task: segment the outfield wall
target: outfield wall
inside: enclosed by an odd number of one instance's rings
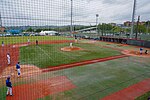
[[[134,40],[127,40],[127,44],[138,46],[141,46],[150,48],[150,41],[146,41]]]
[[[121,38],[105,37],[103,36],[104,37],[100,37],[99,40],[108,42],[112,42],[126,44],[138,46],[142,46],[145,47],[150,48],[150,41],[140,40],[131,39]]]

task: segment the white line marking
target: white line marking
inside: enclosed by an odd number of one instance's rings
[[[46,51],[41,48],[42,47],[37,46],[44,54],[54,62],[54,61]]]

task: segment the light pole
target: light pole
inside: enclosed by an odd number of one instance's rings
[[[99,15],[97,13],[96,16],[96,27],[97,37],[98,35],[98,19]]]
[[[2,23],[1,12],[0,13],[0,27],[2,27]]]
[[[131,30],[130,39],[132,39],[134,30],[134,23],[135,13],[136,1],[137,0],[134,0],[133,10],[132,19],[132,23]]]
[[[149,33],[149,23],[150,21],[147,21],[147,33]]]
[[[70,30],[71,36],[73,34],[72,31],[72,20],[73,10],[72,12],[73,8],[73,0],[71,0],[71,23]]]

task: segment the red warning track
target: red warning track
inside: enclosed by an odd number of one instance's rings
[[[38,98],[42,98],[46,96],[61,92],[63,92],[69,90],[70,90],[76,87],[66,76],[59,76],[57,77],[49,78],[49,79],[36,82],[37,83],[27,84],[21,85],[13,87],[13,92],[14,96],[10,97],[12,96],[8,96],[6,99],[7,100],[37,100]]]
[[[149,91],[150,91],[150,79],[145,79],[147,80],[144,80],[138,83],[128,87],[124,89],[112,94],[101,99],[99,100],[133,100],[138,97]]]
[[[61,66],[56,66],[54,67],[50,66],[50,68],[43,69],[42,72],[46,72],[58,70],[69,68],[78,66],[90,64],[100,62],[111,60],[125,57],[129,57],[126,55],[118,55],[120,56],[115,56],[104,58],[96,59],[92,60],[88,60],[80,62],[73,63],[69,64],[59,65]]]

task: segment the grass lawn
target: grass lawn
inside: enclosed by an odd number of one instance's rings
[[[21,64],[32,64],[37,66],[41,68],[45,68],[49,66],[55,66],[63,64],[67,64],[75,62],[78,62],[86,60],[94,59],[98,58],[102,58],[111,56],[120,55],[120,52],[106,48],[102,48],[91,44],[74,44],[72,45],[77,46],[82,48],[85,50],[77,51],[67,52],[59,50],[62,49],[60,48],[70,45],[66,43],[64,44],[54,44],[44,45],[34,46],[21,47],[20,50],[20,60]]]
[[[148,100],[148,97],[150,97],[150,91],[141,96],[135,99],[136,100]]]
[[[4,44],[9,44],[22,43],[27,42],[28,38],[30,39],[30,42],[35,42],[36,40],[40,41],[51,40],[70,40],[74,38],[69,38],[58,36],[20,36],[18,37],[0,37],[0,42],[1,44],[3,40],[4,42]]]
[[[1,86],[3,87],[0,87],[0,100],[6,100],[6,94],[7,88],[5,86]]]
[[[127,57],[125,58],[117,59],[110,61],[103,62],[87,65],[79,67],[76,67],[68,69],[60,70],[61,71],[50,72],[42,76],[44,77],[44,76],[48,77],[54,75],[59,76],[63,75],[68,77],[72,82],[77,87],[71,90],[59,93],[52,95],[47,96],[43,98],[38,99],[41,100],[87,100],[99,100],[104,97],[108,95],[123,89],[129,86],[137,83],[145,79],[150,78],[150,74],[148,70],[150,70],[150,64],[149,66],[150,59],[143,58]]]

